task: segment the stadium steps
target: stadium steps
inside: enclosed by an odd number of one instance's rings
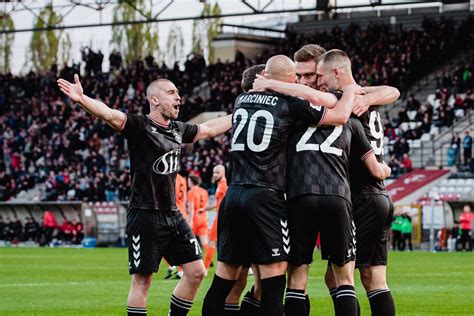
[[[15,198],[8,202],[20,203],[24,202],[39,201],[41,200],[41,197],[46,188],[44,183],[39,183],[41,184],[37,184],[32,188],[26,191],[22,191],[17,194]]]
[[[431,135],[431,139],[421,140],[419,141],[419,145],[410,147],[410,156],[413,162],[413,167],[418,168],[442,166],[448,166],[448,160],[447,151],[450,146],[451,139],[454,132],[458,132],[461,138],[463,134],[466,130],[471,130],[474,126],[474,111],[471,111],[470,113],[460,120],[454,123],[452,127],[444,129],[437,135]]]

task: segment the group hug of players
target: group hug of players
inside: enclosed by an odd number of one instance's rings
[[[358,315],[360,311],[354,286],[354,268],[359,268],[363,285],[370,303],[372,315],[395,315],[395,305],[386,281],[387,237],[393,213],[393,206],[382,180],[390,175],[390,168],[383,163],[383,133],[378,106],[395,102],[399,95],[398,90],[391,87],[360,87],[353,79],[350,60],[344,51],[336,50],[326,51],[318,45],[306,45],[295,53],[294,60],[282,55],[273,56],[265,64],[248,68],[243,75],[242,86],[246,92],[236,98],[233,114],[195,125],[177,121],[180,103],[179,90],[168,79],[157,79],[149,84],[146,91],[151,113],[147,115],[123,113],[85,95],[77,75],[72,83],[60,78],[58,84],[62,92],[88,112],[107,123],[126,138],[131,162],[132,191],[127,217],[127,232],[129,239],[129,272],[132,276],[127,305],[128,315],[146,315],[148,292],[162,258],[182,269],[182,277],[171,296],[169,315],[187,315],[206,272],[196,235],[205,240],[207,234],[195,214],[186,220],[176,205],[177,175],[181,144],[215,136],[232,129],[231,148],[227,173],[229,184],[224,198],[223,185],[218,193],[220,203],[216,229],[218,260],[216,272],[204,300],[202,315],[309,315],[308,271],[318,233],[320,237],[322,258],[329,261],[325,280],[334,303],[335,315]],[[238,305],[250,265],[255,275],[254,287]],[[223,166],[218,166],[217,182],[225,181]],[[206,209],[194,206],[192,211],[202,214]],[[208,244],[207,251],[212,260],[212,248]],[[190,199],[199,203],[194,193]]]

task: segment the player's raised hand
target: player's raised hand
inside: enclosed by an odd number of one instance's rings
[[[366,94],[364,95],[356,94],[356,95],[353,108],[353,114],[360,117],[363,114],[368,111],[369,107],[370,107],[371,103],[370,97]]]
[[[72,83],[68,81],[61,78],[57,81],[59,87],[62,92],[75,102],[81,102],[81,99],[83,95],[83,89],[81,84],[79,80],[79,77],[76,73],[74,76],[74,83]]]
[[[248,92],[253,92],[264,91],[271,88],[271,79],[269,79],[261,75],[258,75],[257,73],[256,78],[253,83],[253,88]]]

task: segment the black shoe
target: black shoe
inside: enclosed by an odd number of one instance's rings
[[[165,277],[164,276],[165,281],[167,279],[169,279],[174,276],[177,275],[178,269],[176,268],[173,269],[169,268]]]

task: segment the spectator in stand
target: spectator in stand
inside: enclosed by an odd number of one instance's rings
[[[459,133],[456,132],[455,134],[454,132],[451,141],[451,147],[453,150],[455,157],[455,162],[458,166],[459,165],[460,159],[460,148],[461,140],[459,136]]]
[[[390,122],[386,122],[384,125],[384,136],[388,138],[389,140],[390,141],[395,140],[397,136],[395,130]]]
[[[403,154],[403,157],[401,162],[404,172],[407,173],[412,171],[412,161],[408,155],[409,154],[405,154],[407,153]]]
[[[463,209],[463,211],[459,216],[459,221],[461,229],[461,237],[460,241],[462,249],[462,251],[471,251],[472,249],[471,241],[472,229],[472,222],[474,218],[474,214],[471,212],[471,208],[470,205],[465,205]]]
[[[420,103],[415,97],[414,94],[412,94],[407,98],[406,105],[406,109],[409,111],[417,111],[420,107],[421,104]]]
[[[409,145],[406,140],[405,138],[401,138],[394,144],[394,148],[393,151],[396,159],[401,160],[404,154],[408,154],[410,149]]]
[[[397,177],[401,175],[403,172],[404,171],[401,162],[393,155],[391,155],[389,159],[388,164],[392,171],[392,175],[393,177]]]
[[[463,147],[464,161],[464,165],[468,165],[471,159],[472,155],[472,138],[469,131],[466,131],[463,140]]]

